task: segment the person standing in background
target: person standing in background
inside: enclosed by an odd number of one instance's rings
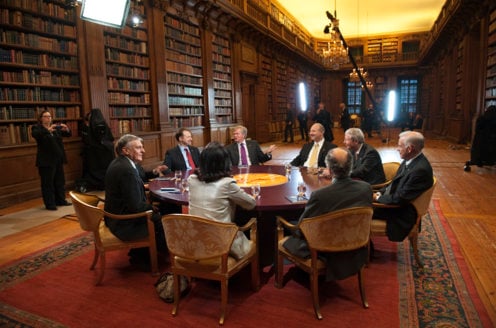
[[[301,140],[304,141],[308,142],[309,140],[308,127],[308,118],[307,113],[305,110],[301,109],[300,113],[297,116],[297,117],[299,124],[299,128],[301,136]]]
[[[293,143],[294,141],[294,133],[293,129],[294,123],[294,115],[290,103],[287,103],[285,125],[284,142],[288,142],[288,134],[290,138],[290,142]]]
[[[44,204],[47,210],[57,210],[57,206],[68,206],[73,204],[66,201],[65,194],[65,176],[63,166],[67,161],[62,139],[62,137],[69,137],[73,134],[67,125],[63,123],[53,124],[51,113],[47,110],[43,110],[39,116],[39,124],[32,126],[32,137],[37,141],[37,150],[36,163],[41,181],[41,189]]]
[[[343,102],[339,104],[340,110],[340,120],[341,126],[344,132],[350,128],[351,122],[351,118],[348,110],[345,104]]]
[[[325,131],[324,133],[324,137],[326,141],[333,142],[334,138],[332,130],[332,118],[330,113],[326,110],[323,102],[319,102],[318,107],[314,116],[313,115],[313,119],[316,123],[320,123],[323,126]]]

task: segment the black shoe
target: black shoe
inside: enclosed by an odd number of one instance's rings
[[[59,206],[72,206],[72,203],[66,201],[64,202],[56,205]]]
[[[56,206],[46,206],[46,210],[54,211],[58,209],[57,208]]]

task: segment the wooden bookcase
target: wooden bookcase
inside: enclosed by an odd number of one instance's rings
[[[275,117],[276,121],[284,122],[286,114],[286,106],[288,99],[288,74],[287,65],[286,63],[276,59],[275,62],[276,67],[275,76],[275,104],[274,102],[275,110]]]
[[[172,127],[187,127],[202,126],[204,113],[204,97],[203,86],[204,82],[202,64],[202,57],[201,38],[199,26],[189,18],[179,16],[174,13],[168,12],[164,18],[165,27],[166,61],[169,117]]]
[[[135,27],[127,25],[120,29],[106,27],[103,32],[104,38],[106,69],[109,110],[109,124],[115,136],[127,133],[143,132],[155,130],[153,124],[150,79],[150,61],[148,51],[147,19],[145,19],[140,26]],[[133,10],[139,12],[141,16],[145,17],[145,9],[143,5],[134,5]]]
[[[213,115],[217,123],[224,124],[231,124],[233,121],[233,91],[232,68],[231,43],[229,39],[213,32],[212,37],[212,51],[213,73],[214,99],[214,103],[215,107]]]
[[[31,126],[37,123],[37,119],[42,110],[47,110],[51,112],[54,122],[64,122],[70,127],[74,136],[78,136],[78,122],[80,118],[81,101],[78,59],[78,50],[76,40],[76,14],[73,8],[65,8],[64,1],[37,0],[27,1],[4,0],[0,12],[0,146],[15,145],[34,142],[31,136]]]
[[[493,10],[490,16],[489,26],[488,33],[488,47],[487,70],[485,92],[485,108],[492,105],[496,105],[496,10]]]

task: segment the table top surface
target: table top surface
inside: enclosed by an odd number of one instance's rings
[[[261,188],[260,196],[257,200],[256,211],[299,209],[304,208],[306,203],[306,199],[296,198],[298,182],[303,182],[306,186],[306,198],[309,198],[312,192],[325,186],[331,183],[330,179],[319,176],[315,171],[309,170],[305,167],[293,167],[288,172],[284,166],[266,165],[257,165],[259,166],[236,167],[232,167],[232,175],[238,183],[246,192],[250,193],[250,186],[255,183],[260,184]],[[189,195],[187,191],[183,192],[180,183],[174,179],[174,173],[152,180],[149,184],[149,189],[153,197],[161,201],[183,205],[187,205],[189,200]],[[183,179],[187,179],[190,173],[188,170],[181,173]],[[163,188],[171,188],[164,191]]]

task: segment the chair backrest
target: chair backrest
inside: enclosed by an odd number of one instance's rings
[[[91,231],[97,234],[101,220],[103,219],[103,210],[97,207],[99,200],[98,196],[84,194],[71,191],[69,193],[73,203],[74,208],[80,224],[81,228],[86,231]]]
[[[437,178],[433,177],[433,184],[430,188],[425,191],[418,197],[414,200],[413,199],[412,204],[415,208],[417,212],[418,217],[422,217],[423,216],[427,213],[432,196],[435,187],[437,182]]]
[[[400,165],[400,163],[398,162],[385,162],[387,163],[383,163],[383,167],[386,179],[386,181],[390,181],[393,179],[397,172]]]
[[[300,223],[299,227],[304,235],[310,249],[314,249],[318,251],[327,252],[345,251],[360,248],[368,244],[370,235],[370,227],[373,211],[372,207],[355,207],[331,212],[315,217],[303,219]]]
[[[185,214],[171,214],[162,217],[162,221],[168,248],[171,253],[182,258],[193,260],[198,260],[219,257],[226,254],[230,251],[231,245],[239,228],[233,223],[229,223],[219,222],[197,216]]]

